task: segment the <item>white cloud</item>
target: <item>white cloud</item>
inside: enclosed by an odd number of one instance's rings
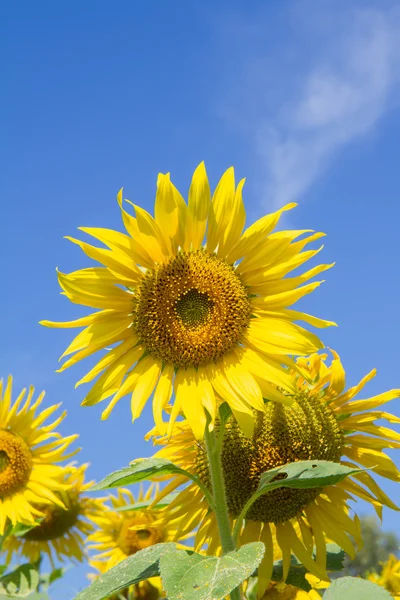
[[[322,11],[307,22],[306,30],[293,40],[288,39],[284,49],[292,59],[281,61],[278,68],[271,69],[268,62],[261,82],[259,68],[257,81],[246,81],[246,88],[253,97],[247,104],[252,106],[251,127],[247,116],[246,129],[252,132],[262,171],[261,194],[264,202],[278,206],[299,198],[326,169],[342,148],[373,131],[379,120],[393,104],[400,79],[400,16],[398,10],[380,8],[372,10],[354,10],[347,8],[332,12]],[[249,66],[254,62],[259,65],[265,49],[261,43],[257,49],[253,44],[252,55],[248,54],[245,61]],[[272,105],[266,89],[275,88],[275,97]],[[311,12],[303,11],[304,24]],[[253,100],[257,89],[258,101]],[[246,109],[243,105],[240,109],[242,113]],[[263,85],[266,91],[260,94]],[[265,98],[264,106],[260,99]]]

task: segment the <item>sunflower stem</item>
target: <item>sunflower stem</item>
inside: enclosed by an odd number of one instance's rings
[[[205,441],[213,492],[214,502],[214,510],[217,522],[223,553],[223,555],[236,549],[231,532],[231,526],[229,518],[227,504],[221,457],[221,446],[214,430],[210,432],[207,425],[205,432]],[[231,600],[242,600],[242,595],[241,590],[239,587],[231,592],[230,596]],[[223,428],[220,428],[219,435],[223,437]]]

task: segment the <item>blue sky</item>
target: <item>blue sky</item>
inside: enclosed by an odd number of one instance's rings
[[[31,383],[47,392],[47,403],[62,401],[69,411],[62,432],[80,432],[81,461],[91,461],[91,477],[98,478],[138,457],[152,454],[142,437],[151,425],[150,410],[132,427],[127,403],[122,400],[107,422],[100,422],[101,407],[80,408],[85,389],[74,390],[74,383],[88,370],[90,361],[56,375],[57,360],[71,339],[71,331],[46,330],[37,324],[40,319],[68,320],[85,313],[60,295],[54,267],[66,272],[89,265],[78,249],[62,238],[84,225],[122,229],[115,196],[122,185],[126,196],[151,212],[157,173],[170,171],[173,181],[185,194],[194,168],[204,159],[213,185],[225,169],[234,164],[238,177],[247,177],[245,192],[248,223],[292,199],[300,204],[285,223],[288,227],[318,229],[327,233],[322,262],[337,262],[324,285],[298,305],[306,311],[337,322],[340,326],[323,332],[323,340],[341,354],[352,385],[375,366],[379,376],[369,384],[368,395],[399,386],[399,253],[398,235],[400,179],[398,173],[400,114],[398,107],[400,72],[400,12],[395,2],[339,1],[228,2],[106,2],[102,0],[41,2],[5,1],[0,4],[1,98],[0,176],[1,218],[0,254],[1,268],[1,375],[14,374],[16,389]],[[85,569],[73,570],[57,593],[59,600],[69,600],[85,582]],[[386,513],[386,526],[400,531],[400,513]],[[398,498],[398,485],[385,483],[383,488]],[[399,416],[400,410],[395,400],[389,408]]]

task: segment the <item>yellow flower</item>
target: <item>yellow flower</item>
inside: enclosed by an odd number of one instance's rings
[[[294,391],[281,363],[289,363],[288,355],[306,355],[323,347],[316,336],[292,321],[300,320],[319,328],[334,324],[288,308],[295,302],[319,286],[321,282],[305,283],[333,265],[320,265],[290,279],[285,276],[317,254],[322,249],[302,251],[306,246],[324,235],[304,230],[273,232],[282,213],[296,206],[292,203],[260,219],[242,233],[245,222],[245,210],[242,198],[243,179],[236,187],[233,167],[224,173],[212,197],[205,168],[202,162],[193,175],[187,205],[168,175],[159,175],[155,203],[155,218],[134,204],[135,218],[125,210],[121,191],[117,196],[128,235],[104,228],[80,228],[108,247],[99,248],[73,238],[68,238],[102,266],[58,275],[63,294],[74,303],[100,309],[91,315],[69,322],[41,321],[48,327],[83,327],[62,356],[73,355],[59,368],[59,372],[100,350],[108,349],[98,362],[76,385],[89,382],[100,376],[83,401],[83,405],[93,405],[112,397],[101,418],[106,419],[118,401],[127,394],[131,395],[132,420],[138,418],[154,390],[153,410],[155,422],[160,430],[164,427],[162,413],[175,390],[175,400],[169,423],[169,433],[178,414],[183,411],[198,439],[202,439],[208,412],[214,421],[218,396],[229,403],[242,428],[250,434],[253,422],[252,409],[263,411],[263,397],[285,403],[290,399],[279,390]]]
[[[63,437],[54,430],[66,416],[64,411],[53,423],[45,425],[46,420],[59,408],[59,404],[48,407],[41,412],[37,411],[45,396],[43,391],[33,403],[34,387],[30,387],[26,398],[26,389],[23,390],[12,404],[12,377],[10,376],[3,391],[3,380],[0,380],[0,536],[4,533],[8,520],[14,525],[18,522],[29,525],[34,524],[36,519],[44,515],[43,511],[37,508],[38,505],[46,505],[54,503],[64,509],[64,505],[57,493],[68,487],[61,479],[65,468],[57,464],[75,454],[66,455],[65,452],[78,435]]]
[[[400,600],[400,560],[398,560],[396,556],[390,555],[389,559],[384,563],[382,563],[382,570],[380,574],[374,572],[367,574],[367,579],[389,591],[396,600]]]
[[[85,464],[79,467],[69,466],[65,469],[64,478],[65,489],[56,493],[63,505],[55,504],[37,505],[36,508],[45,515],[40,524],[21,536],[8,536],[3,543],[3,551],[7,552],[6,562],[10,562],[14,554],[27,557],[31,563],[37,561],[41,553],[46,554],[54,565],[54,557],[61,561],[68,560],[82,561],[84,557],[84,543],[86,536],[94,529],[88,519],[93,519],[97,513],[102,510],[102,503],[97,500],[83,495],[85,491],[93,485],[93,480],[84,484],[85,472],[88,465]]]
[[[332,365],[327,367],[325,354],[297,360],[297,372],[291,374],[297,389],[291,407],[267,401],[264,413],[255,414],[255,428],[252,438],[245,437],[232,418],[227,424],[222,447],[222,464],[225,481],[229,514],[233,523],[258,486],[261,472],[298,460],[329,460],[351,466],[374,467],[374,473],[400,482],[400,473],[383,449],[400,447],[400,434],[389,428],[373,424],[378,418],[400,423],[399,418],[376,409],[391,399],[400,396],[400,390],[393,390],[366,400],[352,400],[376,371],[371,372],[356,386],[345,391],[345,373],[337,354],[333,353]],[[330,581],[326,571],[326,540],[334,541],[350,555],[354,556],[353,538],[361,545],[359,519],[349,515],[348,500],[358,497],[372,504],[380,516],[383,505],[399,510],[380,488],[368,471],[362,472],[339,483],[322,489],[298,489],[280,488],[261,497],[250,508],[240,539],[241,544],[261,539],[268,548],[259,570],[261,594],[265,591],[271,577],[273,560],[273,546],[282,552],[284,580],[287,576],[292,552],[308,571],[325,581]],[[208,552],[214,554],[219,551],[217,528],[214,513],[210,513],[204,493],[192,482],[171,503],[164,518],[176,522],[179,534],[185,534],[197,527],[194,547],[198,550],[208,543]],[[203,444],[196,441],[187,422],[176,423],[176,432],[165,447],[155,455],[169,459],[176,464],[196,474],[206,486],[211,487],[206,454]],[[162,491],[157,500],[188,481],[179,474]],[[157,443],[166,443],[168,439],[160,438]]]
[[[283,583],[278,583],[274,582],[269,584],[268,588],[262,597],[262,600],[321,600],[321,596],[315,590],[311,590],[308,592],[294,586]]]
[[[90,565],[102,574],[132,554],[158,543],[171,541],[177,537],[176,527],[167,521],[160,521],[160,510],[145,508],[143,510],[135,508],[129,509],[124,508],[144,500],[149,500],[157,489],[151,486],[145,495],[141,488],[137,501],[129,490],[120,488],[117,497],[111,495],[108,499],[111,504],[112,508],[107,507],[92,519],[97,528],[88,538],[89,548],[94,550],[98,553],[91,557],[89,561]]]

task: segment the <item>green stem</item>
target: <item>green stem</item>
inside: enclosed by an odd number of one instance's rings
[[[223,553],[224,554],[235,550],[235,544],[232,537],[227,505],[221,458],[221,444],[219,444],[214,430],[209,433],[207,425],[205,433],[205,440],[211,479],[214,499],[214,508],[220,536]],[[231,600],[242,600],[241,588],[237,588],[230,593]],[[219,435],[223,436],[223,429],[221,428]]]

